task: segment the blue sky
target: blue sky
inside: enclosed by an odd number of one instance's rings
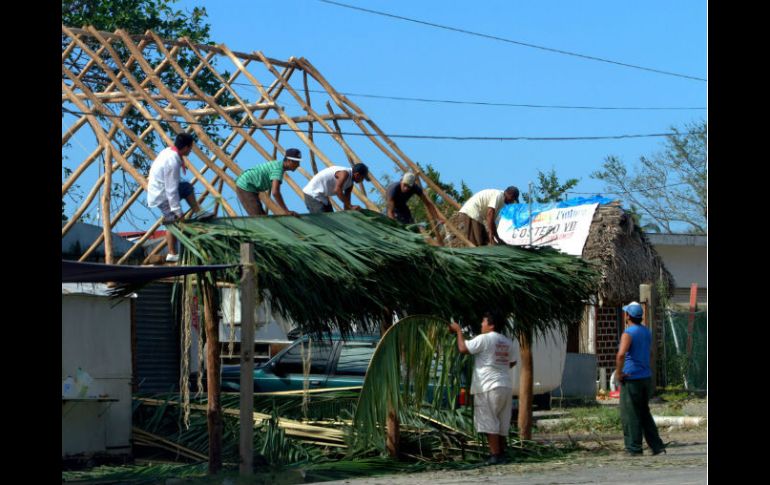
[[[315,0],[258,1],[254,0],[181,1],[175,5],[180,8],[206,7],[212,40],[244,53],[259,50],[269,57],[286,60],[291,56],[307,58],[339,92],[391,96],[523,104],[617,107],[707,107],[707,83],[589,60],[458,33],[335,6]],[[345,0],[356,6],[538,45],[701,78],[707,78],[707,12],[705,1],[592,2],[426,1]],[[706,110],[608,110],[548,109],[428,103],[367,98],[348,96],[387,133],[416,135],[566,137],[661,133],[707,116]],[[616,155],[629,164],[662,148],[663,138],[581,141],[474,141],[393,139],[412,160],[432,164],[448,182],[465,181],[473,191],[517,185],[525,192],[528,181],[536,182],[537,172],[555,169],[560,179],[580,178],[576,192],[602,193],[603,184],[589,177],[608,155]],[[397,173],[384,156],[364,150],[360,154],[378,176]],[[283,191],[291,208],[305,212],[302,202],[286,186]],[[245,153],[237,161],[246,169],[263,160]]]

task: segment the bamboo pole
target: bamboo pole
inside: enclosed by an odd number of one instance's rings
[[[356,163],[360,163],[360,159],[341,137],[311,108],[307,105],[301,97],[291,86],[287,84],[286,89],[292,95],[302,108],[320,124],[337,142],[342,148],[345,153],[354,159]],[[317,155],[328,167],[334,165],[316,146],[313,141],[304,136],[295,125],[291,127],[298,131],[296,135],[304,141],[312,150],[317,151]],[[366,206],[371,210],[377,211],[379,209],[366,195],[363,191],[354,187],[353,191]],[[256,55],[260,57],[267,68],[277,77],[277,72],[264,55],[260,51],[256,51]],[[283,118],[286,116],[281,107],[280,112]]]
[[[111,223],[114,227],[118,221],[131,205],[138,197],[144,191],[140,186],[132,195],[129,199],[118,212]],[[90,254],[101,242],[103,236],[101,234],[81,257],[79,261],[85,260]],[[125,159],[138,147],[138,143],[134,142],[124,155]],[[151,126],[139,135],[140,141],[155,128]],[[198,199],[198,205],[202,203],[208,193],[206,189]],[[231,142],[235,135],[233,134],[222,144],[224,148]],[[163,60],[156,69],[157,73],[166,64],[166,60]],[[223,87],[213,96],[216,100],[224,91]],[[236,79],[239,73],[234,73],[228,82],[231,83]],[[222,186],[224,182],[220,178],[220,182],[218,190],[221,195],[222,192]],[[214,213],[217,213],[220,203],[218,198],[215,206]],[[183,90],[185,86],[184,83],[177,92],[178,96]],[[201,176],[208,168],[207,164],[201,171]],[[147,79],[140,84],[144,86],[150,81]],[[133,252],[137,245],[134,245],[131,249],[129,254]],[[179,47],[174,47],[171,52],[174,53]],[[212,182],[212,186],[218,178],[217,175]],[[130,109],[129,105],[126,109]],[[144,239],[140,241],[143,243]]]
[[[64,195],[79,177],[82,173],[93,161],[103,149],[103,145],[98,145],[92,154],[74,171],[63,185],[62,190],[62,195]],[[122,118],[130,112],[132,106],[128,104],[119,112],[119,117]],[[108,133],[108,137],[111,141],[118,129],[117,125],[113,123],[113,125]],[[137,146],[135,142],[123,156],[127,159]],[[160,73],[166,64],[165,60],[156,67],[156,72]],[[89,99],[87,93],[75,93],[79,97]],[[109,90],[116,86],[117,82],[113,81],[105,90]],[[139,85],[144,88],[149,82],[149,79],[146,79]],[[106,49],[103,45],[95,55],[98,55]],[[119,80],[123,73],[121,70],[114,78]],[[149,131],[145,130],[139,138],[143,139]],[[133,55],[129,60],[129,62],[134,61]],[[176,55],[177,46],[172,53]],[[96,96],[97,93],[90,92],[92,96]],[[85,121],[85,114],[81,119]],[[76,76],[79,81],[81,76]],[[90,62],[96,62],[92,58]],[[126,63],[126,69],[130,64]],[[70,74],[66,75],[71,78]]]
[[[112,178],[112,149],[111,144],[105,147],[104,165],[105,167],[105,175],[102,193],[102,199],[101,203],[102,207],[103,230],[105,253],[105,264],[113,264],[113,255],[111,223],[110,218]]]
[[[243,137],[248,140],[251,145],[266,158],[269,158],[269,154],[260,145],[244,132],[232,118],[219,107],[214,99],[199,88],[195,82],[189,77],[176,61],[171,58],[170,62],[172,66],[182,78],[186,80],[192,90],[201,97],[235,130]],[[243,106],[246,104],[243,101],[218,73],[212,68],[210,69],[217,79],[224,83],[238,102]],[[168,52],[163,45],[163,41],[152,31],[146,32],[154,39],[159,50],[166,56]],[[283,213],[282,209],[268,198],[262,199],[274,213]],[[224,151],[217,145],[213,143],[210,144],[224,155]],[[255,121],[251,113],[247,108],[244,112]],[[232,169],[236,175],[240,175],[241,171],[239,167],[238,170]],[[219,155],[220,159],[224,162],[226,157]],[[180,103],[178,109],[184,110]],[[199,127],[198,130],[205,134]],[[185,115],[189,116],[189,112]],[[210,149],[214,150],[210,145]]]
[[[311,100],[308,85],[307,72],[303,70],[303,82],[304,86],[306,103],[308,107],[311,107]],[[315,175],[318,171],[315,159],[315,155],[313,151],[310,151],[310,155],[311,167]],[[308,121],[308,136],[311,141],[313,141],[313,124],[312,119]]]
[[[135,100],[135,106],[149,123],[154,126],[155,130],[166,143],[171,145],[171,140],[159,124],[139,102]],[[141,87],[136,80],[130,73],[126,73],[126,78],[138,92],[142,93],[145,99],[157,112],[162,113],[160,108]],[[166,93],[171,102],[175,102],[182,106],[174,98],[170,91],[158,81],[158,77],[154,70],[150,69],[150,71],[145,71],[148,79],[157,85],[160,84],[159,90]],[[143,70],[149,66],[145,60],[141,57],[141,53],[133,52]],[[118,66],[124,69],[117,54],[112,49],[108,47],[108,51]],[[124,131],[133,139],[136,135],[122,124],[118,118],[115,122],[124,128]],[[166,120],[175,128],[178,133],[183,131],[180,124],[174,120]],[[204,178],[202,181],[200,175],[195,168],[191,166],[192,173],[205,185],[209,184]],[[201,158],[205,162],[207,159],[199,148],[194,145],[193,149]],[[223,201],[223,207],[232,215],[236,214],[227,203]],[[142,148],[146,151],[149,150],[148,154],[154,158],[155,156],[154,152],[148,148]],[[136,51],[136,46],[127,46],[131,52]],[[111,78],[115,78],[110,71],[106,71]],[[211,164],[215,171],[220,170],[215,165]],[[125,89],[121,84],[117,84],[121,90]],[[213,190],[213,187],[208,186],[209,190]],[[147,146],[140,142],[140,145]]]
[[[66,34],[72,37],[76,34],[82,34],[87,36],[96,37],[93,32],[96,32],[101,37],[100,42],[105,42],[101,39],[124,40],[123,36],[117,33],[112,33],[104,31],[98,31],[92,27],[84,29],[76,28],[69,28],[62,25],[62,29],[65,30]],[[220,46],[201,44],[195,44],[195,48],[208,52],[214,52],[218,54],[225,54]],[[259,60],[259,58],[253,55],[236,51],[231,52],[239,58],[246,60]],[[151,40],[151,36],[144,34],[136,34],[127,36],[129,40]],[[163,39],[163,44],[165,45],[185,47],[185,42],[167,39]],[[280,60],[269,58],[270,63],[283,67],[291,67],[294,65],[290,62],[285,62]]]
[[[117,126],[148,155],[152,158],[155,158],[155,154],[152,149],[145,144],[132,130],[125,126],[119,118],[113,120],[114,126]],[[149,123],[154,126],[156,130],[166,142],[167,144],[171,144],[171,140],[162,129],[156,120],[152,119],[148,119]],[[201,181],[210,191],[214,190],[200,174],[195,167],[191,163],[190,169],[197,179]],[[90,89],[79,81],[73,79],[74,84],[85,93],[91,95]],[[91,100],[100,110],[109,111],[100,101],[96,100]],[[146,180],[142,188],[146,188]],[[149,113],[146,118],[150,118]],[[131,169],[135,171],[132,165]]]
[[[209,138],[207,133],[197,124],[197,120],[189,114],[181,103],[174,98],[173,94],[153,72],[150,65],[142,58],[138,58],[138,63],[147,76],[151,78],[152,82],[174,107],[179,110],[182,116],[190,125],[192,129],[198,137],[198,141],[203,144],[214,153],[236,174],[240,174],[240,168]],[[221,171],[216,165],[211,163],[201,150],[193,144],[193,151],[208,165],[234,189],[234,182]],[[131,41],[130,37],[123,30],[117,30],[117,35],[121,37],[129,51],[136,52],[136,47]],[[231,216],[235,216],[235,212],[223,200],[223,205]],[[178,132],[182,132],[180,124],[175,120],[166,120],[177,127]],[[162,112],[155,102],[150,99],[148,103],[159,112]],[[127,75],[128,80],[133,84],[137,82]],[[151,118],[142,107],[145,117]],[[93,35],[99,35],[95,30]],[[115,62],[119,62],[118,58]]]

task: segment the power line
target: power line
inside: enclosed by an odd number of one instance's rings
[[[656,187],[649,187],[641,189],[621,191],[622,192],[580,192],[566,191],[565,194],[586,195],[596,195],[600,193],[603,193],[615,195],[621,195],[635,193],[646,192],[652,190],[658,190],[671,187],[683,185],[690,185],[686,182],[679,183],[672,184]]]
[[[562,141],[597,140],[662,137],[686,134],[703,134],[699,132],[677,133],[670,132],[668,133],[638,134],[610,135],[597,136],[549,137],[505,136],[462,136],[438,135],[392,134],[385,134],[390,138],[420,139],[441,140],[470,141]],[[143,116],[137,116],[109,114],[71,110],[63,107],[62,110],[74,115],[85,115],[104,116],[116,118],[146,120]],[[173,120],[172,122],[188,125],[217,126],[224,126],[234,128],[250,128],[246,125],[232,125],[224,122],[216,123],[191,122],[182,120]],[[341,135],[373,137],[375,135],[353,132],[337,132]],[[305,133],[305,130],[296,130],[282,126],[281,131],[287,131]],[[318,131],[313,134],[333,135],[323,131]],[[155,120],[162,122],[170,122],[165,120]]]
[[[407,21],[438,28],[509,43],[542,50],[616,65],[672,76],[701,81],[707,81],[706,79],[672,72],[630,64],[558,49],[541,46],[514,40],[467,30],[419,20],[374,10],[367,9],[329,0],[319,0],[320,2],[351,9]]]
[[[380,95],[360,93],[356,93],[337,91],[341,94],[348,96],[405,101],[451,104],[508,107],[548,109],[601,110],[705,110],[705,107],[618,107],[596,106],[556,105],[549,105],[497,102],[458,100],[439,99],[412,97]],[[234,82],[231,84],[243,86],[253,87],[251,84],[245,83]],[[324,90],[318,90],[308,89],[309,92],[318,93],[328,93]]]
[[[527,103],[518,103],[483,101],[441,99],[401,96],[395,96],[337,91],[340,94],[347,96],[404,101],[445,104],[487,106],[544,109],[594,110],[704,110],[708,108],[704,107],[636,107],[614,106],[592,106],[570,105],[551,105]],[[233,82],[229,84],[250,88],[251,91],[261,95],[257,88],[251,83],[238,82]],[[90,77],[91,81],[104,86],[109,85],[112,81],[108,79],[101,79]],[[320,90],[308,89],[309,92],[315,93],[328,94],[326,90]],[[295,103],[287,103],[283,97],[285,104],[299,105]],[[268,84],[263,79],[262,84]]]

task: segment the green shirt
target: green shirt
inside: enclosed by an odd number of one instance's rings
[[[256,193],[271,190],[272,180],[277,180],[282,181],[284,172],[283,165],[283,161],[273,160],[242,172],[240,176],[236,179],[236,185],[243,190]]]

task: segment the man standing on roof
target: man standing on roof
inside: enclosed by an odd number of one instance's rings
[[[465,226],[465,235],[475,246],[502,244],[506,243],[498,236],[496,221],[503,206],[512,203],[519,203],[519,189],[514,186],[510,186],[504,191],[493,189],[486,189],[475,194],[463,205],[459,211],[460,224]]]
[[[259,198],[259,193],[270,191],[277,204],[285,211],[291,215],[298,215],[297,213],[288,209],[285,204],[280,189],[285,170],[294,171],[299,167],[301,159],[301,151],[295,148],[290,148],[285,151],[284,161],[273,160],[249,169],[241,173],[236,180],[236,193],[239,200],[250,217],[267,215]]]
[[[654,392],[651,379],[652,373],[650,369],[652,337],[650,330],[642,324],[644,310],[638,302],[633,302],[623,307],[626,328],[622,335],[616,359],[616,379],[621,382],[620,401],[620,413],[626,454],[632,456],[642,456],[642,437],[644,437],[654,456],[665,452],[665,446],[660,437],[649,407],[648,403]]]
[[[358,183],[369,179],[367,166],[362,163],[357,163],[352,168],[340,166],[332,166],[318,172],[303,189],[305,204],[311,214],[323,212],[334,212],[329,197],[335,195],[342,201],[344,210],[360,210],[361,206],[351,205],[351,194],[354,182]]]
[[[504,452],[511,422],[513,385],[510,370],[515,364],[513,342],[501,333],[505,321],[503,315],[495,312],[486,312],[481,324],[481,334],[466,342],[459,324],[453,322],[450,326],[450,332],[456,333],[459,352],[474,355],[474,367],[471,385],[471,393],[474,397],[474,422],[477,433],[486,433],[491,454],[486,464],[499,464],[505,461]]]
[[[435,219],[438,219],[438,215],[432,205],[424,194],[422,188],[416,184],[416,177],[414,173],[410,172],[406,172],[400,182],[394,182],[388,185],[386,189],[387,207],[387,216],[404,224],[410,224],[414,222],[413,217],[407,203],[410,198],[416,194],[421,198],[427,209]]]
[[[191,184],[186,181],[180,181],[180,170],[186,172],[185,162],[183,158],[191,153],[194,141],[193,135],[187,133],[179,133],[175,139],[174,146],[166,148],[160,152],[151,165],[148,177],[147,198],[149,208],[158,207],[163,215],[163,223],[167,225],[182,219],[183,215],[179,198],[184,198],[196,214],[196,218],[203,219],[213,216],[208,212],[203,212],[196,200],[194,190]],[[167,229],[165,238],[168,250],[166,257],[166,262],[175,262],[179,260],[176,248],[176,239]]]

